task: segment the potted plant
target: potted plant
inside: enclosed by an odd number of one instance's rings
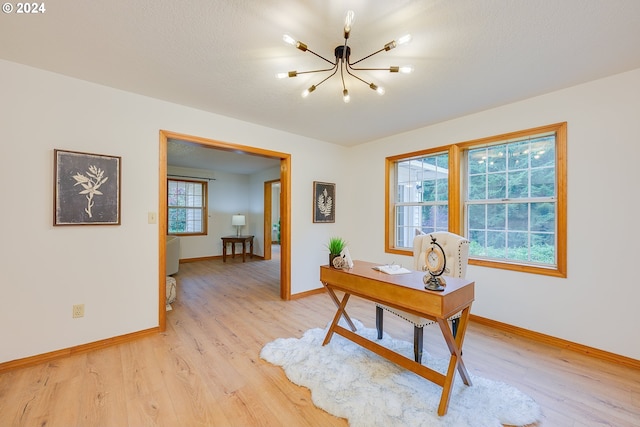
[[[343,238],[339,237],[331,237],[327,245],[326,246],[329,251],[329,266],[333,266],[333,261],[335,257],[339,256],[345,247],[346,247],[347,243]]]

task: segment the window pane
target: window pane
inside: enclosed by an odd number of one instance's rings
[[[468,196],[469,200],[483,200],[487,198],[486,193],[486,175],[475,175],[469,177],[469,187]]]
[[[509,157],[508,166],[509,170],[528,169],[529,165],[529,144],[527,140],[523,142],[518,142],[507,145],[508,151],[508,159]]]
[[[494,230],[502,230],[506,229],[506,204],[491,204],[487,206],[487,224],[486,228]]]
[[[555,168],[548,168],[532,169],[531,174],[531,197],[551,197],[555,195]]]
[[[532,241],[531,257],[531,261],[540,263],[553,264],[556,262],[555,249],[555,235],[552,233],[543,234],[539,233],[532,233],[531,237]]]
[[[427,233],[436,230],[448,230],[448,207],[446,203],[448,199],[448,153],[427,156],[399,161],[395,163],[396,190],[395,195],[395,239],[394,246],[402,248],[410,248],[417,230],[422,230]]]
[[[537,138],[531,141],[531,154],[532,152],[531,165],[532,168],[549,167],[554,168],[555,164],[555,136],[545,136],[547,137]]]
[[[470,230],[469,235],[470,245],[469,254],[473,256],[487,256],[486,247],[486,230]]]
[[[478,149],[474,149],[469,151],[468,156],[468,171],[469,175],[482,174],[486,174],[486,162],[485,162],[487,155],[487,148],[482,148]]]
[[[427,202],[431,202],[436,201],[436,191],[437,189],[435,180],[426,180],[428,181],[423,181],[422,188],[423,196],[422,200]]]
[[[195,234],[200,233],[204,234],[206,210],[206,182],[186,181],[169,179],[167,183],[168,219],[168,232],[172,234],[188,233]]]
[[[488,257],[499,258],[506,258],[506,232],[488,231],[486,234],[487,238],[486,248]]]
[[[531,203],[531,230],[538,232],[554,232],[556,225],[555,217],[556,219],[555,207],[555,203]]]
[[[430,205],[424,206],[414,205],[412,206],[401,206],[396,209],[396,224],[398,224],[396,234],[396,247],[412,247],[413,239],[417,230],[419,230],[427,234],[436,231],[448,231],[448,205]]]
[[[529,227],[529,203],[519,203],[517,204],[508,204],[508,231],[528,231]]]
[[[469,206],[467,218],[468,218],[468,226],[470,230],[476,229],[480,229],[484,230],[486,225],[486,213],[485,215],[487,205],[483,204],[479,205],[471,205]]]
[[[503,199],[507,197],[506,186],[506,176],[501,173],[497,174],[491,174],[487,176],[488,180],[487,193],[487,199]]]
[[[512,260],[529,261],[529,252],[528,233],[518,232],[507,232],[508,247],[507,257]]]
[[[529,197],[529,187],[528,170],[523,171],[510,172],[508,175],[509,185],[508,198],[525,198]]]
[[[504,172],[506,169],[506,145],[499,145],[487,149],[487,168],[488,172],[492,173],[499,172]]]

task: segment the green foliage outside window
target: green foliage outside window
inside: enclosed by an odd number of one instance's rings
[[[469,150],[468,157],[467,226],[471,242],[470,253],[473,256],[555,265],[556,195],[555,136],[549,135],[525,140]]]

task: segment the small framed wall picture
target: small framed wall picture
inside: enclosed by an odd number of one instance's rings
[[[336,186],[334,183],[330,183],[314,181],[313,184],[313,223],[335,223],[335,217],[336,199],[335,201]]]
[[[121,157],[54,149],[54,226],[79,225],[120,225],[121,221],[120,193],[121,173]]]

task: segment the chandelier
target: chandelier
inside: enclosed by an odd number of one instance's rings
[[[384,47],[354,62],[350,61],[351,49],[347,44],[354,18],[354,12],[350,9],[346,15],[344,29],[344,44],[338,46],[334,49],[335,61],[330,60],[309,49],[305,43],[296,40],[290,36],[285,34],[282,39],[289,44],[304,52],[308,52],[331,64],[331,67],[323,69],[304,71],[292,71],[276,74],[277,78],[295,77],[302,74],[325,72],[331,73],[318,83],[311,86],[301,94],[304,99],[320,85],[336,74],[340,69],[340,76],[343,92],[343,101],[347,104],[350,100],[350,96],[345,81],[345,73],[362,82],[382,96],[385,92],[383,88],[356,75],[353,71],[388,71],[392,73],[403,73],[407,74],[412,72],[412,67],[408,66],[391,66],[387,68],[356,68],[355,65],[375,55],[384,51],[388,51],[411,40],[411,35],[406,35],[390,42],[384,45]]]

